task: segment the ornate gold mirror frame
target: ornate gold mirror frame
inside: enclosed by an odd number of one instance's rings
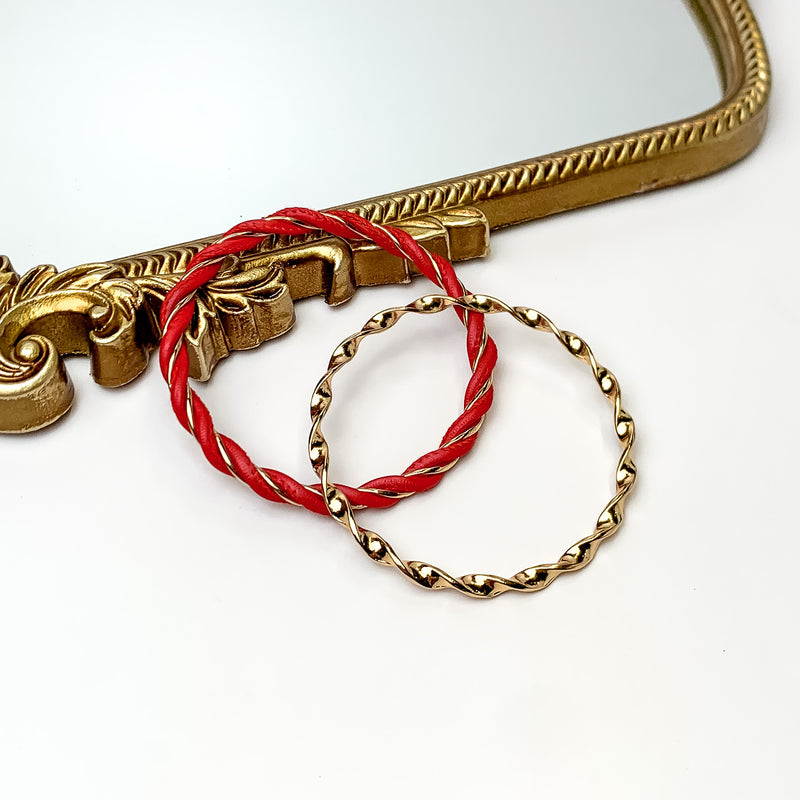
[[[573,149],[343,206],[375,222],[402,226],[427,247],[457,262],[487,254],[490,231],[555,213],[694,180],[733,164],[755,148],[764,131],[770,83],[768,58],[758,26],[746,0],[691,0],[691,5],[714,52],[722,80],[723,98],[716,106],[696,116]],[[74,390],[61,359],[63,355],[88,354],[95,382],[110,387],[125,385],[143,372],[160,336],[157,312],[166,293],[173,286],[193,255],[214,237],[110,261],[82,265],[60,272],[51,266],[39,266],[20,277],[5,257],[0,257],[0,432],[29,432],[52,423],[69,410]],[[217,279],[200,297],[191,337],[192,375],[207,380],[217,362],[235,350],[252,348],[287,331],[294,322],[293,300],[320,295],[333,305],[348,300],[359,286],[409,282],[413,271],[407,263],[369,245],[353,245],[336,239],[310,236],[271,240],[232,271]]]

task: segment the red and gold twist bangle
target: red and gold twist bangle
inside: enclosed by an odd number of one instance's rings
[[[196,309],[195,293],[216,277],[231,255],[238,256],[255,248],[267,237],[302,234],[317,231],[348,240],[367,239],[395,256],[409,259],[421,273],[454,298],[464,295],[466,291],[447,260],[426,250],[405,231],[372,223],[357,215],[344,211],[318,212],[301,208],[287,208],[269,217],[241,223],[232,228],[217,241],[196,254],[183,277],[166,296],[160,314],[163,333],[159,351],[161,371],[169,386],[173,410],[181,424],[196,438],[209,462],[219,470],[237,477],[261,496],[272,501],[299,505],[319,514],[327,514],[328,510],[319,485],[305,485],[282,472],[257,466],[236,442],[216,430],[210,412],[189,385],[189,359],[184,338]],[[466,328],[468,356],[472,372],[464,397],[463,411],[446,432],[438,447],[416,460],[400,474],[381,477],[357,487],[339,485],[339,489],[354,507],[387,508],[405,497],[433,488],[473,445],[493,398],[492,372],[497,360],[496,346],[486,332],[483,314],[458,308],[457,312]]]

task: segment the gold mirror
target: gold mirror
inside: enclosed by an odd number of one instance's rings
[[[688,9],[678,2],[617,0],[601,3],[496,2],[489,11],[461,16],[445,5],[409,4],[393,20],[392,34],[377,35],[383,9],[362,0],[332,7],[322,1],[280,11],[256,4],[249,17],[265,28],[263,51],[243,50],[218,9],[177,10],[155,24],[147,9],[128,16],[90,2],[83,20],[64,8],[51,11],[52,27],[42,29],[36,10],[16,12],[7,53],[19,78],[6,86],[14,123],[6,126],[6,150],[16,155],[3,196],[4,244],[16,262],[87,263],[68,272],[39,267],[21,280],[7,259],[0,267],[0,428],[6,432],[29,431],[49,424],[68,410],[74,393],[59,356],[74,352],[91,355],[94,378],[106,387],[126,384],[143,370],[160,334],[154,310],[205,239],[99,263],[90,259],[183,235],[231,215],[257,216],[284,204],[329,205],[358,194],[378,196],[344,206],[376,222],[406,225],[411,233],[459,261],[487,253],[489,231],[578,207],[691,180],[730,165],[753,149],[764,128],[770,72],[759,31],[745,1],[698,0]],[[333,247],[312,238],[275,241],[245,261],[239,300],[252,307],[247,295],[279,272],[293,299],[322,294],[330,304],[348,300],[357,286],[408,281],[409,267],[359,247]],[[194,342],[193,375],[206,379],[220,358],[284,332],[286,324],[220,319],[221,333],[212,345],[210,328]],[[24,61],[34,35],[52,60]],[[560,143],[579,144],[543,157],[530,156]],[[722,97],[715,97],[714,59],[722,82]],[[380,192],[419,183],[418,188]],[[212,300],[208,314],[220,317]]]

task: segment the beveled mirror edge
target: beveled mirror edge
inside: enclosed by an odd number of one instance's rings
[[[492,230],[585,206],[691,181],[719,171],[748,155],[758,144],[765,128],[771,80],[769,62],[760,30],[747,0],[687,0],[714,54],[723,87],[723,97],[717,104],[695,116],[551,154],[355,202],[334,206],[358,213],[377,223],[391,223],[462,207],[475,207],[484,214]],[[126,267],[134,262],[181,269],[196,251],[216,237],[209,237],[108,262]],[[273,242],[273,248],[284,248],[304,240],[300,238]]]
[[[746,0],[691,0],[691,5],[715,54],[723,86],[723,97],[718,104],[696,116],[528,160],[344,206],[376,222],[391,222],[442,210],[468,205],[483,211],[492,230],[572,209],[690,181],[723,169],[749,154],[761,139],[766,123],[770,81],[769,61],[761,32]]]

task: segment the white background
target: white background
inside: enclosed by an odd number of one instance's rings
[[[155,367],[125,390],[103,390],[92,383],[84,359],[70,359],[77,403],[64,422],[35,435],[3,438],[0,549],[0,793],[7,798],[395,797],[445,791],[603,798],[795,797],[800,711],[797,684],[797,348],[796,191],[798,9],[760,1],[753,3],[770,47],[776,79],[766,140],[750,158],[720,175],[680,188],[556,217],[493,235],[491,258],[458,267],[468,287],[540,309],[584,337],[619,379],[638,428],[639,482],[622,529],[586,570],[536,594],[479,603],[446,593],[426,593],[369,562],[331,521],[266,503],[209,467],[170,413],[167,392]],[[325,206],[534,155],[691,113],[714,102],[716,89],[706,53],[671,40],[691,29],[682,6],[618,1],[616,8],[561,3],[560,20],[543,4],[519,26],[507,22],[529,5],[463,4],[360,5],[350,19],[319,2],[282,12],[260,3],[172,4],[3,3],[0,244],[21,272],[41,261],[65,266],[197,237],[290,203]],[[552,343],[500,317],[490,321],[501,350],[495,407],[474,452],[433,493],[363,518],[406,553],[458,571],[510,571],[553,558],[588,531],[610,493],[616,450],[607,409],[587,372]],[[326,424],[337,477],[354,482],[399,469],[433,444],[457,411],[467,375],[461,330],[452,318],[411,319],[371,342],[337,380],[337,399]],[[278,342],[231,358],[201,390],[220,426],[262,463],[313,479],[304,455],[308,397],[334,345],[380,308],[417,297],[430,287],[417,284],[364,291],[335,311],[316,299],[299,304],[297,328]]]

